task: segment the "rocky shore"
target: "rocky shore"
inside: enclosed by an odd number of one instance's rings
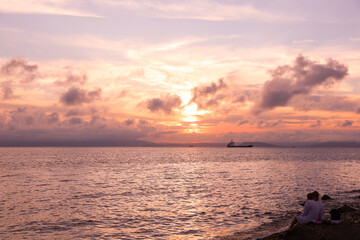
[[[354,212],[347,213],[341,214],[342,222],[338,224],[304,224],[296,226],[293,230],[287,230],[282,232],[273,234],[269,236],[257,239],[266,240],[317,240],[360,240],[360,211],[358,210]]]
[[[330,224],[330,215],[326,215],[325,223],[319,224],[300,224],[296,226],[291,230],[288,230],[288,226],[291,221],[290,217],[285,221],[273,223],[265,226],[261,226],[251,231],[234,233],[234,235],[216,238],[220,240],[251,240],[255,239],[260,240],[344,240],[360,240],[360,196],[354,197],[353,196],[344,201],[329,200],[323,201],[325,207],[325,211],[328,213],[331,209],[346,209],[341,215],[341,222],[338,224]]]

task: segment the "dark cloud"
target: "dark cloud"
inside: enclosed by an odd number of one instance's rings
[[[161,96],[161,98],[155,98],[147,100],[146,104],[148,109],[152,112],[162,111],[167,114],[173,113],[172,112],[174,108],[179,108],[182,102],[181,98],[177,95],[172,95],[169,94]]]
[[[138,126],[149,125],[150,123],[148,121],[141,119],[139,119],[138,124]]]
[[[193,96],[190,102],[191,103],[196,103],[199,109],[204,109],[209,107],[213,107],[218,105],[220,100],[224,99],[227,96],[218,92],[221,90],[227,88],[227,84],[225,82],[223,78],[219,79],[217,83],[216,82],[212,82],[209,86],[204,86],[196,87],[192,89]]]
[[[143,119],[139,119],[137,124],[136,126],[140,131],[142,134],[147,135],[156,131],[157,129],[156,127],[152,126],[153,125],[149,122]]]
[[[26,116],[25,119],[25,123],[28,125],[32,125],[34,122],[34,117],[30,116]]]
[[[101,129],[101,135],[98,128],[77,128],[71,127],[69,128],[59,128],[43,129],[39,128],[23,129],[15,129],[11,131],[0,129],[0,146],[143,146],[147,144],[146,142],[137,140],[144,136],[144,133],[139,131],[136,129],[121,129],[115,128]]]
[[[354,121],[350,120],[345,120],[344,122],[337,124],[340,126],[345,127],[349,127],[353,125]]]
[[[272,125],[269,126],[274,127],[275,127],[281,124],[282,123],[282,119],[281,119],[277,121],[270,124]]]
[[[233,100],[234,103],[244,103],[246,100],[246,96],[244,95],[239,95],[241,96],[236,96]]]
[[[160,137],[164,137],[164,135],[171,135],[179,133],[179,131],[160,131],[162,132],[157,132],[151,135],[151,137],[158,138]]]
[[[18,126],[22,127],[26,127],[34,124],[35,123],[35,119],[30,112],[29,114],[26,107],[20,107],[13,111],[8,112],[10,113],[10,119],[8,122],[8,126],[9,124],[10,128],[14,128]]]
[[[218,84],[217,84],[214,82],[212,82],[210,86],[197,87],[193,89],[193,100],[196,101],[197,97],[203,96],[207,96],[207,95],[216,93],[219,90],[223,88],[228,87],[222,78],[218,80]]]
[[[61,102],[65,105],[72,106],[76,105],[80,105],[84,103],[89,103],[101,97],[101,89],[97,89],[92,91],[87,91],[76,87],[72,87],[66,92],[61,96],[60,101]]]
[[[248,123],[250,122],[247,120],[243,120],[241,121],[236,125],[242,126],[241,125]]]
[[[282,119],[277,120],[279,121],[272,122],[274,121],[269,121],[261,120],[257,121],[257,127],[260,128],[272,128],[277,126],[283,123],[282,120]]]
[[[18,107],[16,110],[10,111],[10,114],[13,114],[24,113],[28,110],[27,109],[26,107]]]
[[[315,127],[321,126],[322,124],[321,120],[317,120],[316,123],[311,125],[310,127],[314,128]]]
[[[272,79],[266,82],[263,86],[261,100],[255,104],[254,113],[259,113],[262,111],[272,109],[278,106],[286,106],[293,97],[297,95],[308,95],[316,87],[321,85],[328,86],[334,83],[334,82],[342,80],[348,73],[348,69],[345,65],[341,64],[335,60],[329,59],[326,64],[322,64],[312,61],[301,55],[299,55],[292,66],[288,65],[280,66],[270,72],[272,77]]]
[[[38,70],[38,66],[34,64],[29,64],[25,58],[19,58],[21,57],[17,58],[13,58],[11,59],[1,67],[1,72],[2,76],[9,77],[15,77],[20,80],[21,83],[28,83],[33,81],[39,75]]]
[[[88,78],[86,74],[80,75],[68,74],[65,78],[64,80],[57,80],[55,83],[55,84],[60,85],[69,85],[78,84],[82,85],[86,83]]]
[[[27,115],[27,108],[23,107],[20,107],[13,111],[10,111],[10,120],[8,124],[9,125],[12,127],[17,126],[15,125],[25,126],[23,125],[28,125],[31,123],[31,119],[28,118],[31,116]]]
[[[24,146],[37,145],[46,146],[50,145],[59,146],[65,145],[88,146],[116,146],[125,145],[139,146],[139,142],[131,142],[146,139],[150,141],[173,142],[196,142],[194,141],[204,142],[210,139],[213,141],[225,142],[232,138],[236,141],[260,141],[271,142],[278,141],[287,142],[313,141],[346,140],[351,139],[356,140],[360,140],[360,134],[351,127],[355,125],[353,119],[339,122],[338,132],[330,129],[313,128],[305,129],[312,123],[316,123],[317,119],[307,119],[306,124],[303,124],[304,129],[300,131],[295,131],[283,128],[277,128],[282,124],[288,124],[287,120],[282,118],[274,118],[273,114],[269,114],[269,119],[266,114],[257,117],[251,116],[232,116],[231,122],[241,124],[247,123],[255,128],[259,122],[262,131],[244,131],[236,131],[225,136],[224,134],[209,134],[195,133],[187,134],[183,133],[183,126],[166,126],[155,122],[142,119],[134,120],[134,124],[130,126],[125,126],[124,122],[119,123],[110,119],[106,119],[99,115],[93,115],[89,120],[89,117],[65,119],[61,122],[58,112],[41,112],[41,109],[28,107],[29,108],[19,108],[12,111],[5,111],[2,115],[0,112],[0,146]],[[208,122],[202,122],[198,126],[210,126],[205,124]],[[267,128],[273,131],[266,131]],[[130,123],[134,119],[130,119]]]
[[[88,114],[86,117],[77,117],[65,118],[62,122],[60,114],[56,112],[47,112],[48,108],[43,109],[38,107],[19,107],[9,111],[0,112],[0,146],[53,146],[72,146],[70,145],[83,146],[140,146],[147,143],[139,140],[145,137],[149,137],[152,133],[157,131],[157,128],[149,122],[145,120],[134,121],[132,126],[126,126],[113,119],[107,119],[99,115],[92,115],[90,119]]]
[[[135,121],[134,119],[126,119],[128,120],[124,121],[124,123],[126,126],[130,126],[134,125]]]
[[[49,115],[45,115],[47,116],[47,123],[49,124],[58,123],[60,120],[59,116],[57,112],[54,112]]]
[[[4,114],[0,114],[0,128],[2,128],[6,123],[6,116]]]
[[[71,109],[64,115],[67,117],[76,116],[81,115],[80,111],[77,109]]]
[[[26,59],[18,57],[20,58],[13,58],[0,67],[0,80],[2,80],[1,89],[1,99],[6,100],[17,98],[19,97],[14,94],[14,92],[12,85],[14,83],[19,83],[23,85],[27,84],[31,82],[39,76],[38,66],[34,64],[29,64]]]
[[[56,81],[55,84],[60,85],[72,85],[77,84],[82,85],[86,83],[88,79],[87,75],[84,73],[74,73],[74,69],[71,67],[68,66],[64,68],[67,69],[67,72],[63,78]]]
[[[80,118],[79,118],[73,117],[75,118],[71,118],[69,121],[69,124],[72,125],[78,125],[83,123],[83,120]]]
[[[121,93],[115,98],[121,98],[126,97],[129,93],[129,91],[127,90],[122,90]]]
[[[5,100],[7,100],[17,98],[17,96],[15,96],[13,91],[11,87],[10,88],[10,84],[11,83],[7,82],[3,84],[1,91],[2,95],[2,99]]]
[[[293,107],[294,109],[303,111],[318,110],[332,111],[341,112],[355,112],[360,103],[360,101],[355,99],[351,99],[345,96],[326,95],[322,96],[318,95],[311,95],[309,96],[296,96],[290,101],[288,105]]]
[[[65,113],[65,115],[66,117],[79,116],[92,115],[97,113],[98,111],[97,109],[93,107],[87,108],[82,107],[81,109],[75,108],[71,109]]]
[[[92,116],[90,122],[89,121],[90,126],[98,128],[106,128],[106,125],[107,119],[103,117],[96,115],[94,116]]]
[[[87,128],[85,127],[94,128],[100,128],[105,126],[106,120],[105,118],[95,115],[93,115],[89,121],[84,120],[84,118],[76,117],[72,117],[68,119],[65,118],[62,122],[60,116],[57,112],[45,112],[38,108],[16,108],[18,109],[8,112],[3,113],[7,115],[7,119],[5,126],[8,126],[10,128],[19,130],[24,129],[30,129],[30,128],[47,130],[54,128],[70,128],[74,126],[78,128]],[[111,124],[115,127],[116,121]]]
[[[24,107],[22,108],[20,107],[15,110],[9,112],[9,119],[7,123],[7,125],[12,127],[13,128],[26,128],[29,126],[34,127],[41,126],[45,128],[48,126],[49,127],[53,127],[48,125],[56,124],[60,122],[60,118],[58,113],[56,112],[48,113],[50,114],[39,111],[29,110],[28,109]]]
[[[225,96],[227,95],[221,94],[216,95],[215,97],[208,100],[205,105],[209,107],[213,106],[217,106],[221,100],[222,100],[227,97]]]

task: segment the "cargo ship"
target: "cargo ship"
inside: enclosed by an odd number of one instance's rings
[[[230,143],[228,143],[227,147],[253,147],[253,145],[236,145],[233,141],[232,139]]]

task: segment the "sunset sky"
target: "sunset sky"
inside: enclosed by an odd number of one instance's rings
[[[60,142],[73,141],[122,142],[140,140],[161,143],[227,142],[232,139],[237,142],[251,141],[278,142],[339,141],[360,141],[360,0],[201,0],[197,1],[175,0],[0,0],[0,144],[8,142]]]

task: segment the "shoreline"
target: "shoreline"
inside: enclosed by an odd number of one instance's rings
[[[358,209],[356,212],[342,213],[342,222],[338,224],[302,224],[295,227],[291,230],[287,230],[276,233],[270,235],[265,237],[257,238],[259,240],[295,240],[300,239],[307,240],[336,240],[334,239],[358,240],[360,236],[360,212]]]
[[[294,240],[334,240],[338,239],[359,240],[360,232],[360,190],[355,190],[347,193],[349,198],[336,200],[337,199],[323,200],[325,211],[325,222],[321,224],[300,224],[290,230],[288,228],[292,219],[295,215],[289,216],[287,213],[283,218],[277,219],[270,223],[263,224],[251,230],[236,232],[231,235],[214,237],[214,240]],[[342,213],[341,218],[341,223],[337,224],[331,224],[326,222],[330,219],[329,210],[342,207],[346,205],[356,210],[353,212]]]

